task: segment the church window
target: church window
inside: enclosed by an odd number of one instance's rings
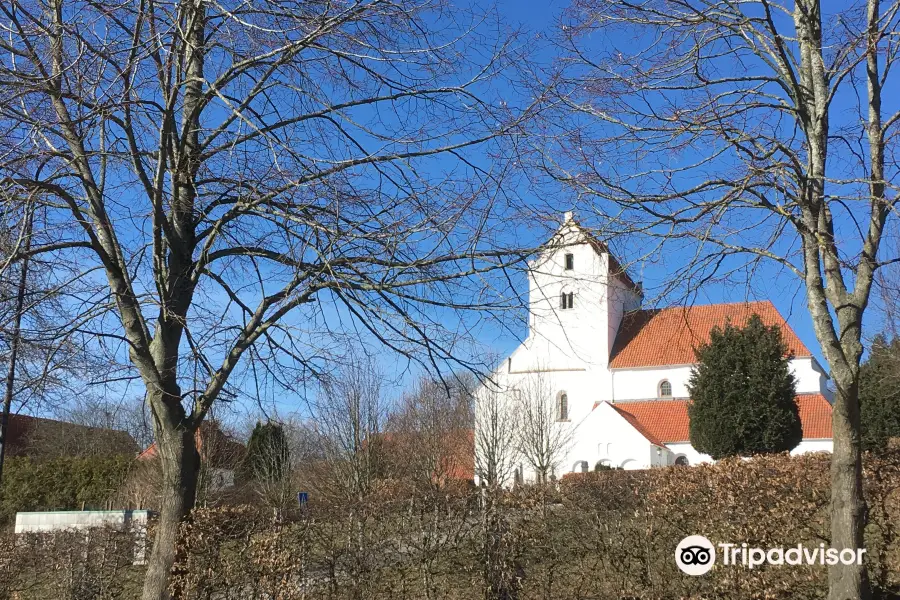
[[[569,408],[568,397],[566,392],[561,392],[558,397],[558,421],[569,421]]]
[[[677,466],[688,466],[689,462],[686,456],[682,455],[678,455],[675,459],[674,464]]]
[[[574,307],[574,292],[565,292],[565,291],[561,293],[560,300],[560,306],[562,310],[570,309]]]
[[[569,253],[565,255],[565,269],[568,270],[573,270],[574,268],[574,255],[571,253]]]
[[[672,398],[672,388],[671,383],[667,380],[663,380],[659,385],[659,396],[665,398]]]

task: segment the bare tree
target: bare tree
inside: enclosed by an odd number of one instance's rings
[[[21,327],[25,304],[25,299],[27,288],[28,260],[27,255],[20,263],[18,282],[15,288],[15,296],[12,319],[12,328],[9,345],[9,354],[2,409],[0,416],[0,483],[2,483],[2,475],[5,456],[7,449],[7,433],[9,426],[9,419],[14,391],[16,369],[21,341]],[[26,252],[30,248],[33,226],[33,213],[29,211],[22,229],[22,235],[25,239],[23,248]]]
[[[862,547],[865,507],[861,483],[858,382],[863,320],[877,269],[900,259],[881,255],[882,239],[896,209],[896,163],[885,160],[900,124],[900,113],[885,114],[885,91],[897,87],[889,76],[897,58],[898,3],[873,0],[838,7],[818,0],[729,2],[716,0],[628,2],[577,0],[567,15],[559,40],[567,52],[557,80],[564,82],[558,97],[572,117],[538,153],[552,157],[552,174],[591,202],[602,219],[620,232],[640,232],[663,240],[668,254],[685,247],[695,258],[671,279],[684,289],[704,281],[750,281],[765,261],[798,278],[805,291],[812,322],[834,382],[831,542],[837,549]],[[868,598],[871,592],[864,565],[836,565],[830,569],[830,599]]]
[[[517,384],[513,392],[515,407],[519,415],[517,429],[518,451],[533,471],[537,484],[546,485],[560,470],[561,462],[567,454],[572,444],[574,430],[566,415],[568,408],[560,406],[560,398],[556,397],[544,372],[539,369],[537,371]]]
[[[471,396],[474,380],[469,373],[451,375],[443,379],[421,378],[411,390],[402,396],[398,405],[389,416],[385,438],[385,448],[391,464],[392,475],[412,482],[421,488],[441,487],[449,480],[462,476],[466,464],[471,458],[471,439],[472,427]]]
[[[337,349],[364,335],[432,366],[456,357],[458,329],[443,327],[442,311],[487,310],[504,300],[478,277],[519,258],[496,241],[508,226],[495,195],[507,166],[497,140],[516,131],[529,109],[490,91],[517,57],[489,15],[472,15],[423,0],[266,1],[231,4],[200,0],[106,4],[85,0],[15,0],[1,4],[0,127],[9,134],[0,163],[3,174],[29,194],[38,194],[53,217],[55,239],[28,250],[103,274],[103,285],[74,306],[83,324],[111,353],[131,364],[119,377],[140,379],[146,389],[163,471],[163,503],[143,594],[145,600],[165,597],[179,521],[194,504],[199,461],[193,435],[217,399],[238,396],[240,373],[251,366],[264,372],[269,390],[292,388],[328,370]]]
[[[361,500],[370,493],[382,460],[380,442],[387,414],[382,388],[382,375],[370,360],[362,360],[346,367],[337,375],[322,385],[314,404],[313,417],[324,456],[325,466],[328,470],[326,477],[334,492],[343,500],[355,501]]]
[[[512,399],[515,395],[490,381],[486,381],[475,394],[474,427],[475,473],[481,483],[491,488],[504,487],[512,476],[518,462],[519,424],[516,406]]]
[[[79,289],[77,273],[68,267],[57,268],[38,257],[29,256],[29,248],[43,242],[47,235],[36,235],[36,229],[42,231],[47,214],[33,198],[23,198],[21,189],[4,181],[0,185],[0,301],[0,360],[7,366],[0,424],[0,474],[6,449],[6,433],[10,414],[22,412],[30,413],[53,411],[79,395],[85,384],[84,374],[103,362],[86,351],[79,338],[77,324],[70,320],[64,308],[69,290]]]
[[[62,406],[54,407],[54,414],[62,420],[86,426],[127,432],[133,439],[141,450],[148,448],[153,442],[152,426],[142,397],[130,397],[115,399],[84,394],[78,396]]]

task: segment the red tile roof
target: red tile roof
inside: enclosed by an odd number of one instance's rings
[[[611,405],[631,423],[652,443],[657,444],[689,441],[688,400],[648,400],[650,401],[621,402]],[[832,405],[820,394],[800,394],[795,397],[798,404],[804,439],[832,439],[831,417]]]
[[[737,326],[743,326],[752,314],[758,314],[765,325],[778,325],[790,352],[797,357],[810,357],[811,354],[770,301],[709,305],[633,311],[626,314],[617,334],[610,360],[610,368],[614,369],[692,364],[696,362],[694,349],[709,341],[711,330],[716,327],[722,327],[728,322]]]
[[[10,414],[7,426],[5,456],[33,456],[60,453],[64,455],[85,455],[95,452],[111,454],[135,454],[139,448],[131,435],[124,431],[88,426],[62,421],[19,414]]]
[[[797,396],[801,421],[803,428],[803,439],[832,439],[832,421],[831,417],[832,409],[831,404],[820,394],[802,394]]]
[[[653,444],[660,446],[664,446],[666,443],[661,440],[640,421],[636,416],[617,405],[610,404],[610,406],[624,418],[642,435]]]
[[[215,421],[204,421],[194,435],[196,445],[199,453],[208,466],[215,468],[233,469],[243,460],[245,449],[244,445],[232,439],[224,433]],[[156,459],[158,452],[157,443],[153,443],[137,456],[138,460]]]

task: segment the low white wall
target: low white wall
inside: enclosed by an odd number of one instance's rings
[[[64,511],[18,512],[16,516],[14,534],[37,533],[48,533],[69,530],[86,530],[97,527],[111,527],[123,530],[130,530],[135,534],[137,543],[135,549],[134,564],[144,564],[146,552],[146,535],[148,520],[152,512],[145,510],[113,510],[111,511]]]
[[[93,527],[106,526],[121,528],[130,527],[146,528],[149,515],[149,510],[114,510],[112,511],[62,511],[20,512],[16,513],[15,533],[22,533],[56,531],[70,529],[81,529]]]
[[[675,456],[684,455],[687,459],[690,465],[714,462],[709,455],[698,452],[692,447],[690,443],[685,442],[683,443],[671,443],[666,445]],[[789,454],[796,455],[814,452],[833,452],[833,441],[829,439],[810,439],[802,440]]]
[[[791,451],[791,455],[796,455],[814,452],[824,452],[833,453],[833,440],[829,439],[805,439],[800,442],[800,444]]]

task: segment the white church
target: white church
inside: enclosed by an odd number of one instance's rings
[[[563,223],[543,253],[530,263],[528,336],[494,373],[494,381],[505,389],[520,390],[539,378],[553,406],[555,427],[566,428],[566,444],[554,461],[553,476],[593,470],[599,465],[625,469],[641,469],[671,465],[690,465],[711,461],[710,456],[697,452],[689,443],[688,399],[687,383],[695,359],[694,348],[708,341],[711,329],[727,324],[741,325],[755,312],[767,325],[778,324],[793,356],[791,366],[797,380],[797,397],[804,438],[792,453],[832,451],[830,391],[826,387],[827,375],[770,301],[642,310],[642,290],[604,245],[579,226],[568,212]],[[525,460],[517,459],[516,480],[532,481],[536,476]]]

